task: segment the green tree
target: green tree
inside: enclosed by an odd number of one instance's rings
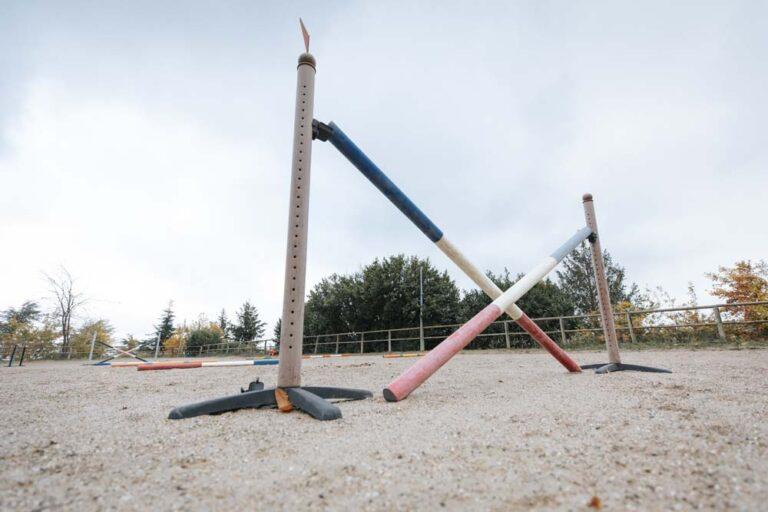
[[[222,309],[217,320],[217,323],[222,333],[223,339],[229,339],[231,332],[232,327],[227,317],[226,313],[224,309]]]
[[[742,260],[735,263],[733,267],[720,266],[717,272],[705,274],[712,282],[712,288],[710,292],[713,295],[722,299],[729,304],[745,302],[755,302],[768,300],[768,263],[762,260],[755,262],[748,260]],[[728,308],[728,312],[746,321],[768,318],[768,306],[742,306],[740,307]]]
[[[17,309],[12,307],[0,312],[0,335],[10,331],[12,324],[32,324],[40,319],[41,313],[38,304],[33,301],[26,301]]]
[[[305,310],[305,332],[309,334],[342,333],[416,326],[419,321],[419,270],[423,271],[424,301],[424,325],[457,323],[460,313],[460,296],[458,288],[445,271],[440,271],[433,267],[429,260],[401,254],[381,259],[377,259],[354,274],[346,275],[334,274],[322,280],[310,291]],[[386,340],[375,344],[367,344],[367,350],[383,350],[386,346]]]
[[[175,314],[173,311],[173,301],[170,300],[167,307],[163,312],[159,324],[155,326],[155,335],[152,339],[145,340],[145,346],[149,349],[154,349],[158,335],[160,338],[160,350],[163,351],[165,341],[169,339],[173,334],[175,329],[174,324]]]
[[[250,341],[263,337],[265,322],[261,321],[257,310],[249,301],[245,301],[241,308],[237,313],[237,324],[232,328],[232,332],[236,341]]]
[[[583,242],[561,262],[561,269],[556,271],[560,288],[574,308],[577,314],[587,314],[598,310],[597,295],[594,272],[591,259],[591,250],[587,243]],[[619,306],[623,303],[635,304],[643,299],[638,286],[634,283],[628,284],[625,280],[625,268],[614,262],[608,251],[604,249],[603,256],[611,303],[615,306]]]
[[[196,324],[189,333],[186,343],[186,351],[187,355],[197,355],[202,347],[219,345],[223,342],[222,332],[216,323],[208,323],[208,325],[200,324]]]
[[[74,333],[71,338],[71,344],[72,352],[86,358],[90,351],[91,343],[95,334],[96,341],[112,345],[113,341],[112,336],[114,329],[107,320],[101,319],[93,321],[87,321],[78,329]],[[94,343],[94,357],[101,357],[107,348],[99,343]]]
[[[0,312],[0,354],[7,355],[14,345],[27,345],[27,355],[30,359],[38,357],[52,357],[57,350],[55,343],[60,336],[59,328],[56,318],[50,315],[42,315],[36,302],[28,300],[17,309],[12,307]]]
[[[574,314],[574,307],[569,298],[551,279],[545,279],[536,285],[516,303],[530,318],[565,316]],[[462,321],[466,321],[491,303],[491,299],[481,290],[475,289],[465,292],[462,298]],[[513,277],[506,267],[503,272],[497,275],[489,271],[485,274],[502,290],[506,290],[522,278],[523,273]]]
[[[275,341],[275,349],[279,351],[280,335],[281,335],[282,321],[281,319],[278,319],[273,330],[273,337]]]

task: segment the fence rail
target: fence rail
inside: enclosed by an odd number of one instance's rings
[[[730,339],[768,339],[768,301],[697,306],[684,306],[643,310],[613,311],[617,332],[622,343],[638,343],[647,341],[685,343],[696,341],[726,342]],[[303,338],[305,355],[320,354],[353,354],[416,351],[423,345],[429,350],[458,328],[461,324],[427,325],[421,330],[419,326],[364,331],[307,335]],[[589,346],[604,343],[598,314],[585,314],[534,318],[544,331],[563,346]],[[270,354],[278,342],[274,339],[262,339],[244,342],[228,340],[217,344],[177,349],[166,348],[161,354],[165,357],[201,357],[215,355],[230,355],[253,356]],[[511,320],[500,320],[492,324],[469,345],[468,349],[526,348],[535,346],[534,341]],[[34,359],[75,358],[88,358],[88,351],[47,354],[37,353],[32,348],[29,358]],[[154,348],[139,351],[141,357],[150,358],[154,356]]]

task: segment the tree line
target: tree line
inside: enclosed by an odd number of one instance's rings
[[[480,290],[460,290],[445,270],[438,269],[429,260],[400,254],[375,260],[358,271],[347,275],[333,274],[323,279],[309,291],[305,309],[305,335],[312,336],[333,333],[354,333],[418,326],[421,313],[424,326],[461,324],[491,302]],[[0,310],[0,355],[7,355],[14,344],[27,345],[31,357],[49,357],[59,354],[87,355],[94,340],[123,347],[153,350],[159,337],[161,352],[168,354],[196,354],[202,346],[218,345],[227,342],[244,343],[264,338],[266,325],[255,306],[249,300],[244,302],[231,322],[223,309],[214,321],[202,314],[194,321],[177,324],[172,301],[162,312],[152,333],[142,338],[129,335],[121,339],[115,339],[113,326],[106,318],[80,318],[81,309],[87,301],[66,269],[61,268],[57,274],[43,276],[49,286],[48,309],[44,308],[38,300],[28,300],[17,306]],[[564,259],[552,279],[545,279],[517,302],[531,318],[583,315],[597,311],[596,292],[588,245],[583,244]],[[713,285],[709,293],[729,304],[747,302],[768,301],[768,262],[741,260],[730,266],[720,266],[717,271],[705,274]],[[674,305],[675,301],[661,289],[641,291],[638,285],[627,281],[625,268],[614,261],[606,250],[604,256],[611,299],[616,310],[643,309]],[[728,314],[732,319],[751,321],[768,319],[768,306],[729,308]],[[488,276],[504,291],[522,276],[504,269],[499,273],[487,272]],[[421,312],[419,305],[419,271],[423,278],[424,300]],[[702,320],[700,313],[691,311],[681,315],[694,323]],[[696,293],[690,284],[686,305],[696,305]],[[93,356],[100,357],[107,348],[96,342]],[[279,319],[273,332],[274,339],[279,341],[280,323]],[[576,326],[578,320],[568,320],[567,329]]]

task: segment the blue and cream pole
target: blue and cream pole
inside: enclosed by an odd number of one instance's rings
[[[332,122],[326,125],[315,121],[316,137],[322,140],[328,140],[407,217],[450,259],[494,301],[502,294],[502,290],[464,256],[458,248],[446,238],[441,230],[413,203],[410,198],[365,155],[346,135],[339,127]],[[519,308],[513,301],[505,307],[505,312],[536,341],[571,372],[581,372],[580,366]]]
[[[288,220],[284,293],[284,300],[282,313],[279,355],[278,387],[297,387],[301,385],[301,373],[303,334],[305,280],[306,272],[307,244],[312,130],[314,87],[316,68],[315,58],[309,52],[301,54],[298,61],[291,182],[291,190]],[[308,51],[308,37],[305,35],[305,43]]]

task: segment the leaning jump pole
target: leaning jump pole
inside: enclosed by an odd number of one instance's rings
[[[487,295],[494,300],[502,295],[502,290],[461,253],[459,249],[445,237],[443,233],[411,200],[392,180],[372,162],[339,127],[332,122],[327,125],[318,121],[313,121],[314,137],[323,141],[329,141],[410,220]],[[571,372],[580,372],[582,368],[513,302],[505,306],[505,312],[537,342]]]
[[[588,193],[583,195],[583,204],[586,223],[593,233],[589,238],[591,249],[591,256],[597,292],[599,310],[609,362],[582,366],[583,369],[596,369],[596,374],[601,374],[619,371],[635,371],[659,373],[672,373],[669,370],[645,366],[626,364],[621,362],[611,300],[604,266],[603,255],[597,225],[593,199],[592,195]]]
[[[525,275],[516,283],[461,327],[389,384],[383,391],[386,400],[392,402],[399,401],[405,398],[472,341],[485,329],[502,315],[513,303],[519,299],[556,267],[559,262],[585,239],[590,236],[591,230],[587,227],[583,227],[565,243]]]

